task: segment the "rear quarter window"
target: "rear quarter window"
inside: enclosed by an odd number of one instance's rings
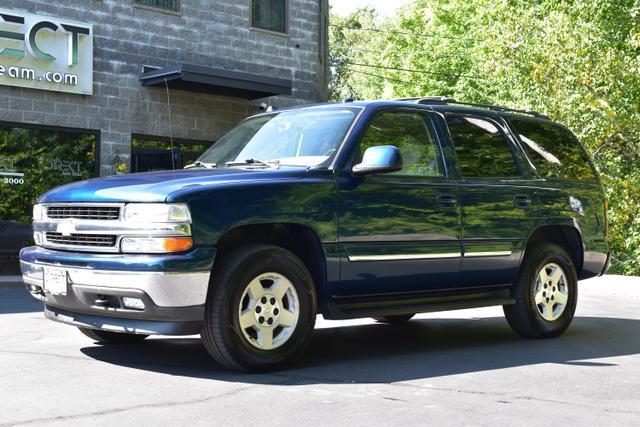
[[[523,144],[524,149],[541,177],[548,178],[587,180],[594,180],[596,176],[588,156],[578,140],[568,129],[553,123],[511,118],[510,121],[518,133]]]

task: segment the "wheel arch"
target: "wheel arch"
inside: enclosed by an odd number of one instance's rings
[[[303,262],[309,271],[313,280],[320,312],[323,308],[325,300],[324,296],[327,282],[327,266],[326,257],[318,234],[312,227],[300,223],[286,222],[277,222],[273,223],[264,223],[241,225],[230,229],[221,236],[216,244],[217,252],[213,267],[214,271],[224,260],[225,256],[240,246],[248,244],[269,244],[281,247],[293,253]]]
[[[550,224],[540,226],[533,230],[528,237],[524,252],[522,259],[524,261],[534,248],[544,243],[553,243],[565,249],[571,258],[576,270],[577,276],[580,278],[584,264],[584,247],[582,237],[580,232],[575,226],[567,225]]]

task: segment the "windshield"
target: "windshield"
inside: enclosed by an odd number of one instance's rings
[[[361,109],[340,107],[341,108],[315,108],[287,111],[250,118],[225,135],[197,160],[202,164],[216,165],[220,167],[246,164],[265,165],[303,166],[307,167],[320,165],[333,157]]]

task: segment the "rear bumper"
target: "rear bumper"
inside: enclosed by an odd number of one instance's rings
[[[210,276],[210,268],[204,271],[193,271],[194,254],[162,256],[145,256],[81,254],[82,261],[73,254],[36,248],[26,248],[21,253],[20,263],[24,282],[31,295],[45,303],[45,314],[49,319],[77,326],[104,330],[137,333],[178,335],[200,333]],[[44,269],[63,271],[66,278],[66,292],[59,294],[50,293],[44,284]],[[143,307],[132,308],[125,303],[125,297],[142,301]]]
[[[601,276],[606,274],[610,267],[611,266],[612,254],[613,253],[609,252],[608,251],[606,259],[605,264],[601,273]]]
[[[585,243],[585,248],[583,256],[583,266],[582,271],[579,277],[579,280],[583,280],[605,274],[608,269],[611,259],[611,255],[606,241],[589,241]]]

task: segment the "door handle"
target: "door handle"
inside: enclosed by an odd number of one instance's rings
[[[532,203],[531,198],[527,195],[517,195],[515,196],[514,197],[514,205],[518,208],[527,209],[530,207]]]
[[[442,194],[437,197],[438,206],[441,208],[453,208],[457,207],[457,200],[455,196],[447,194]]]

